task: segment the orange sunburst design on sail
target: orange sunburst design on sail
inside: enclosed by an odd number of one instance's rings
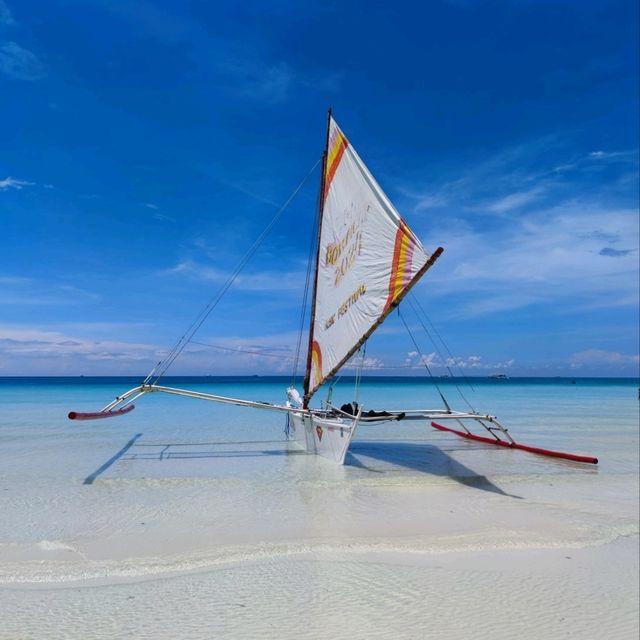
[[[323,203],[326,198],[334,176],[337,170],[343,155],[349,143],[346,138],[338,128],[334,126],[328,143],[325,173],[325,178],[323,198]]]
[[[318,342],[314,340],[312,343],[312,351],[311,355],[312,367],[311,366],[312,374],[312,387],[314,388],[320,385],[322,381],[322,355],[320,346]]]
[[[412,233],[404,221],[400,219],[400,225],[396,233],[388,296],[385,306],[386,312],[392,304],[401,294],[411,281],[412,275],[412,263],[413,253],[416,242]]]

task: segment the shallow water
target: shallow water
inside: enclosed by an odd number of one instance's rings
[[[1,380],[0,384],[0,614],[13,622],[0,638],[41,637],[50,601],[57,603],[54,629],[46,637],[210,637],[207,628],[224,637],[264,637],[268,628],[280,628],[272,637],[318,637],[323,627],[337,637],[422,637],[420,629],[435,622],[429,613],[411,607],[421,598],[434,600],[439,583],[451,598],[469,597],[471,587],[520,594],[533,607],[563,606],[577,621],[595,611],[611,621],[610,632],[620,638],[635,635],[630,596],[634,591],[637,550],[624,544],[638,534],[638,386],[635,380],[472,380],[474,391],[461,381],[438,381],[453,408],[467,408],[455,385],[475,408],[497,415],[517,440],[528,444],[599,456],[598,467],[470,443],[412,422],[360,428],[344,468],[300,451],[284,440],[282,415],[174,397],[152,396],[141,399],[133,413],[109,420],[73,423],[65,419],[68,410],[97,410],[138,380]],[[480,554],[558,553],[621,548],[605,561],[600,553],[586,555],[582,566],[570,569],[575,591],[554,592],[553,571],[537,571],[534,560],[511,575],[500,555],[494,573],[476,565]],[[357,398],[364,406],[378,409],[439,408],[438,397],[429,381],[365,381]],[[181,380],[183,387],[249,399],[282,402],[287,380]],[[352,623],[336,623],[334,611],[364,589],[369,599],[352,607]],[[309,624],[284,626],[286,602],[306,616]],[[588,580],[596,570],[607,594],[619,593],[616,608]],[[352,400],[353,386],[347,381],[333,391],[336,403]],[[478,637],[514,637],[516,622],[501,636],[491,624]],[[457,554],[462,560],[449,571],[435,570]],[[483,612],[481,606],[468,615],[468,624],[479,625]],[[387,619],[390,636],[379,630],[376,616]],[[550,590],[548,596],[527,596],[527,584],[535,590]],[[455,626],[436,637],[462,637]],[[124,612],[137,610],[136,623]],[[274,598],[265,597],[272,584]]]

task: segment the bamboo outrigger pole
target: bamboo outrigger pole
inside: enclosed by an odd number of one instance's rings
[[[598,458],[590,456],[585,456],[557,451],[517,443],[511,439],[510,441],[500,440],[492,431],[493,438],[475,435],[470,433],[449,428],[435,422],[431,422],[431,426],[436,429],[445,432],[449,432],[466,439],[493,445],[520,450],[540,455],[564,459],[572,461],[585,463],[598,464]]]

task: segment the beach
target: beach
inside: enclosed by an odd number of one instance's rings
[[[395,423],[360,429],[343,467],[304,453],[285,441],[282,416],[172,397],[145,397],[130,415],[90,424],[66,421],[68,410],[96,410],[127,388],[127,380],[4,379],[0,386],[0,491],[3,514],[0,525],[0,638],[514,638],[636,638],[638,633],[638,381],[584,379],[477,381],[463,395],[478,409],[496,414],[519,442],[600,457],[597,467],[467,442],[424,425]],[[429,382],[367,379],[358,393],[363,406],[379,409],[438,407]],[[287,380],[207,380],[184,381],[182,386],[255,400],[282,401]],[[461,380],[441,382],[449,400],[456,399]],[[351,385],[339,384],[333,396],[350,401]]]

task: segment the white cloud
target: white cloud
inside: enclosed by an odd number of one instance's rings
[[[0,25],[11,26],[15,26],[16,24],[11,11],[7,5],[4,0],[0,0]]]
[[[157,220],[169,222],[176,222],[175,218],[173,218],[164,214],[159,213],[155,213],[154,215],[153,213],[153,218]]]
[[[632,160],[637,158],[638,152],[637,150],[618,151],[610,151],[608,152],[600,150],[598,151],[593,151],[588,154],[589,159],[596,160],[615,160],[628,159]]]
[[[579,163],[575,162],[570,162],[562,164],[561,164],[553,168],[553,172],[558,173],[566,172],[575,169],[579,166]]]
[[[510,146],[469,166],[456,166],[454,179],[436,180],[427,185],[419,186],[405,186],[402,190],[402,194],[414,201],[414,210],[418,212],[426,209],[449,206],[459,210],[489,212],[501,214],[529,203],[535,198],[541,196],[558,176],[553,169],[532,169],[537,158],[546,156],[559,144],[557,136],[550,135],[535,140]],[[438,169],[429,167],[423,171],[428,175],[437,175]]]
[[[188,260],[178,262],[175,266],[160,272],[160,275],[185,275],[196,279],[222,283],[229,278],[230,274],[222,271],[213,267],[200,265]]]
[[[33,186],[35,183],[23,180],[13,178],[9,176],[7,178],[0,180],[0,190],[7,190],[12,188],[17,190],[21,190],[24,186]]]
[[[94,292],[88,291],[66,283],[53,280],[38,280],[19,276],[5,275],[0,275],[0,298],[3,305],[30,306],[65,306],[81,304],[98,300],[100,296]]]
[[[68,340],[61,339],[56,341],[44,340],[27,340],[17,341],[9,339],[0,339],[4,355],[31,355],[39,358],[54,357],[63,357],[71,355],[81,355],[87,360],[146,360],[150,362],[155,349],[148,346],[113,341],[99,342]]]
[[[0,371],[6,374],[32,374],[81,373],[88,371],[99,373],[117,372],[131,372],[134,365],[137,373],[146,370],[156,361],[161,353],[157,346],[141,343],[130,343],[117,340],[93,340],[59,331],[32,327],[22,327],[0,326]]]
[[[360,368],[368,370],[386,368],[384,362],[380,358],[372,357],[365,357],[363,362],[361,355],[356,354],[342,367],[345,369],[358,369]]]
[[[640,364],[640,356],[599,349],[590,349],[583,351],[574,353],[571,357],[571,365],[575,368],[580,368],[587,365],[619,365]]]
[[[32,279],[20,276],[14,276],[0,275],[0,285],[6,285],[15,286],[15,285],[19,286],[31,283]]]
[[[0,44],[0,71],[6,75],[15,79],[29,81],[34,81],[42,79],[45,75],[45,68],[36,55],[12,41],[7,41]]]
[[[455,356],[449,357],[444,360],[435,352],[423,355],[419,357],[417,351],[412,351],[407,353],[404,366],[413,369],[424,369],[425,365],[434,370],[441,369],[449,369],[453,368],[467,370],[471,369],[484,370],[508,369],[512,367],[516,359],[511,359],[501,362],[484,362],[482,357],[477,355],[459,356]]]
[[[288,272],[262,271],[258,273],[246,273],[238,275],[234,282],[233,286],[241,290],[264,291],[297,290],[303,287],[306,276],[302,271]],[[161,275],[184,275],[194,278],[223,284],[231,277],[231,273],[213,267],[201,265],[191,261],[187,260],[179,263],[173,267],[162,272]]]
[[[418,200],[417,204],[415,206],[415,211],[422,211],[434,208],[442,207],[448,205],[448,199],[444,194],[440,193],[441,194],[426,194],[417,196]]]
[[[444,366],[443,362],[435,352],[434,352],[421,356],[415,364],[416,367],[426,366],[431,367],[440,367]]]
[[[76,375],[90,373],[94,375],[145,375],[167,352],[167,346],[140,341],[122,339],[121,336],[144,330],[145,335],[151,332],[148,327],[113,323],[78,323],[50,327],[0,325],[0,375]],[[170,370],[170,374],[183,375],[270,373],[291,373],[293,362],[291,345],[296,345],[297,334],[291,333],[240,337],[228,336],[205,336],[200,341],[190,343]],[[302,356],[297,369],[303,368],[305,361]],[[214,344],[214,349],[206,344]]]
[[[487,210],[497,213],[505,213],[512,210],[521,208],[529,204],[538,198],[544,193],[544,189],[539,187],[526,191],[513,193],[503,197],[492,203],[486,206]]]
[[[214,336],[192,341],[171,369],[171,373],[178,374],[209,373],[226,374],[247,374],[251,373],[290,374],[293,366],[293,356],[292,345],[296,345],[297,335],[292,333],[282,334],[239,337],[235,336]],[[298,362],[298,372],[303,370],[306,362],[303,353]]]
[[[574,308],[577,303],[591,307],[638,304],[638,219],[636,210],[615,208],[574,201],[548,209],[536,210],[512,220],[508,224],[476,229],[458,222],[443,220],[443,226],[432,231],[432,236],[441,238],[446,252],[426,279],[432,295],[441,296],[465,293],[468,297],[462,308],[463,316],[473,316],[519,308],[538,303],[556,304],[558,309],[569,301]]]

